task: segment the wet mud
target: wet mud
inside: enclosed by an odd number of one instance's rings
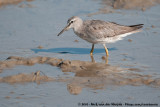
[[[158,4],[160,4],[160,0],[101,0],[101,4],[102,6],[98,11],[98,12],[88,14],[89,17],[95,15],[101,14],[114,13],[120,13],[120,12],[116,10],[118,9],[124,9],[128,10],[128,9],[132,10],[131,9],[144,11],[150,7],[154,6]]]
[[[133,1],[129,0],[102,0],[102,4],[103,4],[113,7],[115,9],[137,9],[148,8],[155,5],[160,3],[160,0],[131,0]]]
[[[131,0],[133,1],[129,0],[101,0],[102,8],[100,8],[98,12],[88,14],[88,16],[96,15],[99,14],[114,13],[120,13],[114,10],[118,9],[136,9],[144,11],[148,8],[155,5],[160,3],[160,0]],[[16,5],[24,1],[30,2],[34,0],[0,0],[0,7],[12,4],[15,4]],[[25,5],[21,5],[18,7],[25,7]],[[33,6],[29,6],[27,7],[31,7]]]
[[[66,76],[55,78],[45,75],[43,71],[36,71],[30,74],[26,74],[22,73],[21,74],[13,75],[5,77],[1,77],[0,80],[1,83],[7,83],[11,84],[15,83],[38,82],[36,83],[53,81],[60,82],[64,82],[69,85],[67,85],[67,90],[72,94],[79,94],[83,88],[101,89],[105,88],[109,86],[120,86],[127,85],[138,86],[145,85],[149,86],[158,87],[160,86],[160,78],[155,78],[151,75],[144,75],[139,73],[136,68],[123,68],[103,63],[98,63],[86,61],[74,60],[68,60],[60,59],[52,57],[34,57],[28,58],[13,56],[9,57],[4,61],[0,61],[0,67],[1,73],[5,72],[5,69],[16,67],[16,66],[21,65],[32,66],[36,64],[50,64],[48,65],[59,67],[63,73],[71,72],[74,73],[74,76]]]
[[[38,71],[36,72],[34,72],[30,74],[21,73],[16,75],[7,76],[7,77],[0,78],[0,82],[5,83],[13,84],[17,83],[21,83],[20,84],[22,83],[31,82],[37,82],[35,83],[39,84],[43,82],[47,82],[55,80],[54,79],[44,75],[40,74],[40,72]]]
[[[13,4],[17,5],[18,4],[24,1],[31,2],[29,1],[34,1],[32,0],[0,0],[0,7]]]

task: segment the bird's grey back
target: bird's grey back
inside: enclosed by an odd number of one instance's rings
[[[126,26],[117,24],[113,22],[107,22],[99,20],[87,20],[85,21],[84,22],[83,27],[87,35],[91,35],[95,37],[96,38],[100,38],[113,37],[123,34],[138,30],[139,29],[136,25],[134,26]]]

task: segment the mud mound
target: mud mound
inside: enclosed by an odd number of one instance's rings
[[[30,74],[26,74],[22,73],[15,75],[13,75],[5,77],[0,78],[0,82],[5,83],[11,83],[9,84],[19,83],[34,82],[40,83],[41,82],[47,82],[52,81],[55,79],[46,76],[44,75],[40,75],[40,71],[37,71],[37,72]]]
[[[147,8],[160,3],[160,0],[102,0],[102,3],[108,6],[110,6],[114,8],[115,9],[138,9]]]
[[[133,9],[145,11],[146,9],[155,5],[160,4],[160,0],[101,0],[101,4],[102,6],[99,10],[98,12],[88,14],[87,16],[90,16],[88,17],[99,14],[115,13],[119,13],[119,12],[115,10],[120,9],[128,9],[126,10],[131,9]]]
[[[3,6],[11,4],[18,4],[23,1],[28,1],[29,2],[34,0],[0,0],[0,7]]]
[[[14,83],[36,82],[46,82],[50,81],[65,82],[68,84],[67,87],[68,91],[72,94],[78,94],[81,92],[82,88],[87,88],[85,87],[96,89],[102,89],[107,87],[111,85],[121,86],[126,85],[139,86],[144,85],[158,87],[160,86],[160,78],[155,78],[154,79],[152,75],[148,75],[138,74],[140,73],[133,70],[135,69],[131,68],[123,68],[115,66],[113,66],[103,63],[96,63],[87,61],[71,60],[73,61],[69,60],[60,59],[49,57],[34,57],[28,58],[13,56],[12,56],[3,61],[0,61],[0,67],[1,73],[3,73],[2,71],[7,68],[16,67],[14,66],[21,65],[32,66],[35,64],[48,64],[52,66],[56,66],[60,68],[63,72],[71,72],[75,74],[74,76],[66,77],[65,76],[59,77],[55,79],[44,75],[44,73],[41,73],[41,71],[38,71],[34,73],[30,74],[18,74],[0,78],[0,82],[9,83],[13,84]],[[43,74],[43,75],[40,75],[40,73]]]

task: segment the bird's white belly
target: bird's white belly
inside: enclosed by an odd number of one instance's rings
[[[125,37],[134,33],[136,32],[129,32],[131,33],[127,33],[120,35],[118,35],[113,37],[109,37],[97,39],[97,42],[102,44],[107,43],[113,43],[120,40],[123,40],[123,37]]]
[[[125,37],[134,33],[137,33],[135,32],[129,32],[131,33],[127,33],[120,35],[118,35],[113,37],[109,37],[103,38],[105,37],[100,38],[96,38],[93,36],[86,36],[81,34],[77,34],[81,39],[82,37],[82,39],[94,44],[100,43],[101,44],[110,43],[114,43],[115,42],[123,39],[123,37]]]

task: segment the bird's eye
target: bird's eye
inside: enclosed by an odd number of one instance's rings
[[[73,23],[73,21],[69,22],[72,23]]]

